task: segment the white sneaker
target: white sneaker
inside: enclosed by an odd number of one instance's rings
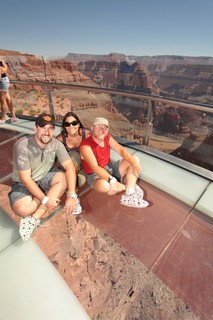
[[[144,192],[136,183],[135,188],[127,188],[125,194],[128,196],[135,194],[140,195],[143,199],[144,195]]]
[[[125,195],[127,194],[122,195],[120,202],[122,205],[134,208],[145,208],[149,206],[149,203],[142,198],[141,194],[134,193],[134,194],[127,196],[129,195]]]
[[[26,217],[22,217],[20,221],[19,232],[23,241],[24,241],[28,240],[31,236],[31,235],[36,228],[40,225],[40,220],[38,219],[36,219],[32,216],[28,216]]]
[[[126,193],[127,196],[131,195],[135,192],[135,188],[127,188],[125,193]]]
[[[5,119],[0,119],[0,124],[3,124],[7,121]]]
[[[16,117],[10,117],[12,118],[8,117],[7,118],[5,121],[7,123],[11,123],[19,121],[18,120],[18,118]]]
[[[77,198],[78,204],[77,203],[77,207],[73,212],[72,210],[71,214],[76,215],[80,214],[82,212],[82,208],[80,204],[80,200],[81,199]]]
[[[18,122],[19,119],[17,117],[13,117],[9,119],[11,120],[9,121],[14,122]]]

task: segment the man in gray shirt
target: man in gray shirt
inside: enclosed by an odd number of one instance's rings
[[[9,194],[10,205],[15,213],[21,217],[19,231],[21,236],[24,241],[30,238],[31,234],[38,225],[42,216],[49,210],[52,210],[59,205],[60,199],[67,189],[67,197],[65,202],[65,206],[67,213],[80,213],[82,210],[76,194],[76,174],[74,165],[67,152],[64,146],[59,140],[54,137],[55,123],[53,117],[48,114],[41,114],[36,118],[34,130],[35,134],[31,136],[21,138],[15,143],[13,153],[13,159],[14,165],[12,177],[12,188]],[[54,167],[56,157],[63,166],[64,171]]]

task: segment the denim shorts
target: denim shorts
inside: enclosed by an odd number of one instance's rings
[[[121,176],[119,170],[120,159],[116,161],[111,161],[108,165],[104,167],[105,170],[115,177],[119,181],[121,181]],[[93,184],[94,180],[100,178],[94,173],[87,175],[87,182],[91,188],[93,188]]]
[[[10,206],[13,207],[14,203],[18,200],[26,196],[31,196],[31,194],[25,187],[21,182],[12,182],[11,186],[11,190],[8,194],[9,199],[10,203]],[[57,172],[62,171],[58,168],[54,167],[39,181],[36,182],[38,186],[42,189],[42,191],[46,193],[51,187],[51,184],[52,180]]]
[[[0,78],[0,91],[4,91],[7,92],[9,88],[9,80],[7,76],[6,77]]]

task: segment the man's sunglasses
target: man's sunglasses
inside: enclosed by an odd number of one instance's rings
[[[64,126],[67,127],[71,126],[69,125],[75,126],[80,122],[76,120],[73,121],[69,122],[64,122]]]

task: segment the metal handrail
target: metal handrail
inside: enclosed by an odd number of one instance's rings
[[[92,91],[98,93],[106,93],[112,95],[120,95],[133,98],[146,99],[151,100],[156,102],[160,102],[165,104],[172,103],[185,108],[189,108],[202,111],[205,112],[213,113],[213,105],[210,105],[193,102],[190,101],[180,100],[172,98],[167,98],[160,96],[150,94],[142,93],[138,93],[127,91],[119,90],[108,88],[90,86],[86,86],[77,84],[64,83],[52,82],[40,81],[18,80],[10,80],[10,83],[24,85],[30,85],[46,87],[63,87],[75,89],[79,90]]]
[[[148,148],[149,150],[148,152],[146,148],[149,147],[149,142],[151,138],[153,125],[152,122],[152,111],[153,103],[158,102],[165,104],[171,104],[176,106],[180,106],[184,108],[188,108],[196,110],[203,112],[213,113],[213,106],[199,103],[175,99],[173,98],[167,98],[160,96],[150,94],[142,93],[138,93],[127,91],[118,90],[109,88],[96,87],[92,86],[87,86],[76,84],[62,83],[42,81],[15,80],[9,80],[13,84],[38,86],[43,87],[44,91],[47,95],[49,102],[49,110],[51,114],[55,115],[53,102],[51,94],[49,90],[51,88],[68,88],[78,90],[91,91],[95,93],[103,93],[111,95],[119,95],[135,99],[147,99],[147,116],[146,127],[144,133],[143,142],[143,146],[137,144],[137,148],[135,145],[135,149],[139,148],[143,148],[143,152],[149,153],[151,149],[152,155],[165,161],[175,163],[175,165],[179,166],[197,174],[201,176],[209,179],[213,182],[213,173],[210,171],[201,167],[188,163],[184,160],[173,157],[171,160],[171,156],[157,150]]]

